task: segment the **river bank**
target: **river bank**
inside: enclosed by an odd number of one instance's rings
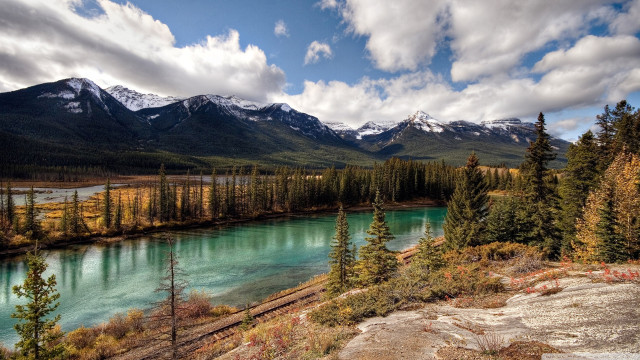
[[[202,228],[224,226],[274,219],[327,214],[337,212],[338,206],[333,207],[327,207],[295,212],[286,212],[263,214],[252,217],[238,218],[231,218],[216,220],[192,220],[184,222],[172,222],[156,225],[146,226],[119,231],[104,232],[67,238],[62,240],[52,241],[44,239],[38,243],[39,249],[63,249],[70,246],[88,244],[110,243],[134,239],[141,237],[174,230],[197,229]],[[385,210],[396,210],[417,208],[447,206],[443,201],[428,199],[418,199],[410,201],[385,204]],[[32,250],[35,243],[18,247],[0,250],[0,260],[4,258],[23,255]],[[373,207],[369,204],[361,204],[345,208],[348,213],[372,211]]]

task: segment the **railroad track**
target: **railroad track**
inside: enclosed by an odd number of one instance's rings
[[[186,358],[191,353],[204,345],[223,340],[236,334],[244,318],[244,310],[226,316],[220,319],[207,324],[194,326],[185,330],[179,331],[178,341],[179,353]],[[250,311],[255,320],[261,322],[286,313],[294,308],[318,301],[324,289],[324,284],[320,283],[301,288],[290,294],[283,295],[260,304],[250,307]],[[111,359],[126,360],[146,360],[157,359],[169,354],[170,350],[168,345],[169,341],[165,339],[151,339],[147,338],[140,341],[140,345],[122,354],[116,355]]]
[[[191,353],[204,345],[221,341],[237,334],[244,318],[244,309],[207,324],[193,326],[179,331],[178,347],[182,358],[187,358]],[[319,301],[321,295],[324,291],[324,281],[300,288],[291,293],[282,295],[251,307],[250,312],[257,321],[262,322],[286,313],[296,307],[303,306]],[[168,345],[169,341],[165,339],[146,338],[139,341],[139,345],[122,354],[116,355],[111,359],[124,360],[149,360],[161,358],[169,355],[170,350]],[[410,263],[412,257],[418,252],[415,247],[396,255],[400,263],[406,264]],[[436,241],[435,246],[441,245],[443,241]]]

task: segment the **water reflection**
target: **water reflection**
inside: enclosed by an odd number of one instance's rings
[[[328,269],[327,260],[331,239],[335,232],[335,214],[319,216],[279,219],[206,229],[176,231],[172,233],[181,266],[187,275],[191,289],[202,289],[212,294],[216,303],[239,305],[259,300],[274,292],[296,285]],[[165,273],[165,260],[167,245],[160,234],[112,244],[85,246],[45,253],[49,267],[46,274],[55,273],[58,280],[57,288],[61,295],[59,311],[63,330],[69,330],[82,325],[89,326],[105,321],[116,312],[124,312],[131,307],[148,308],[163,295],[154,292]],[[429,217],[436,235],[442,234],[441,225],[446,210],[441,208],[387,211],[387,217],[392,233],[397,237],[388,246],[395,251],[415,244],[423,232],[425,220]],[[0,265],[0,326],[0,341],[11,346],[16,340],[11,314],[18,300],[11,293],[12,286],[23,282],[26,271],[23,257],[4,261]],[[348,214],[352,240],[359,246],[363,244],[372,217],[370,212]]]

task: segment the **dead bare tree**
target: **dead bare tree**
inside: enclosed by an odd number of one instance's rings
[[[168,294],[166,298],[158,303],[158,310],[152,316],[152,320],[158,324],[158,328],[164,328],[165,324],[170,323],[170,327],[168,331],[162,331],[160,336],[169,337],[171,344],[171,359],[178,359],[177,332],[178,334],[178,311],[182,303],[184,303],[184,292],[188,284],[185,279],[186,273],[177,265],[179,264],[173,248],[174,242],[170,235],[164,235],[169,246],[167,254],[166,275],[162,279],[160,286],[154,291]]]

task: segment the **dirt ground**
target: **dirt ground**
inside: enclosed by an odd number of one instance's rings
[[[438,359],[437,350],[448,346],[479,349],[479,343],[488,340],[500,343],[502,347],[518,341],[540,341],[564,352],[617,353],[640,353],[640,286],[637,282],[617,283],[595,282],[583,275],[559,279],[561,291],[547,296],[521,291],[507,300],[507,306],[491,309],[456,308],[446,303],[429,305],[421,310],[396,312],[386,317],[371,318],[357,326],[363,332],[348,343],[338,355],[338,359]]]

